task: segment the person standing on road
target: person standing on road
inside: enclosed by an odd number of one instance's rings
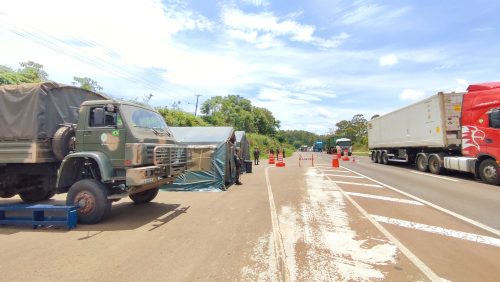
[[[233,155],[236,168],[236,179],[235,184],[238,185],[242,185],[242,182],[240,181],[240,177],[242,169],[242,162],[240,156],[240,149],[238,148],[236,148],[234,156]]]
[[[254,163],[255,165],[259,165],[260,151],[258,147],[255,147],[254,150],[253,155],[254,153]]]
[[[277,159],[280,151],[279,148],[276,148],[276,159]]]
[[[284,159],[285,157],[285,149],[283,148],[282,151],[282,155]]]

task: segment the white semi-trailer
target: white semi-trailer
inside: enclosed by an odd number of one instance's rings
[[[377,163],[386,164],[390,162],[406,162],[415,164],[419,171],[429,171],[437,175],[444,169],[463,171],[473,173],[485,182],[496,185],[500,184],[500,175],[497,162],[500,158],[500,83],[486,83],[469,86],[468,91],[463,93],[439,93],[424,100],[379,117],[373,119],[368,122],[368,142],[372,160]]]

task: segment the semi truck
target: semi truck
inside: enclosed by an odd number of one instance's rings
[[[324,142],[322,141],[316,141],[313,146],[313,151],[316,152],[322,152],[324,148]]]
[[[388,164],[392,162],[404,162],[414,164],[419,171],[439,174],[446,170],[469,172],[486,183],[496,185],[500,184],[500,178],[498,161],[500,161],[500,82],[491,82],[471,85],[467,87],[467,91],[460,93],[454,92],[446,93],[440,92],[421,101],[368,121],[368,142],[372,161],[381,164]]]
[[[110,99],[102,95],[76,87],[50,82],[43,83],[0,86],[0,198],[10,198],[18,194],[23,201],[31,203],[51,198],[56,193],[67,193],[66,204],[78,206],[77,214],[79,222],[89,224],[98,223],[110,213],[112,202],[128,196],[136,203],[147,203],[155,198],[161,185],[172,182],[176,176],[184,172],[190,159],[186,148],[178,145],[161,115],[149,107],[135,103]]]
[[[351,139],[340,136],[332,136],[328,138],[327,137],[326,145],[326,149],[329,154],[340,153],[344,154],[345,150],[349,151],[347,152],[350,157],[352,154],[352,143]]]

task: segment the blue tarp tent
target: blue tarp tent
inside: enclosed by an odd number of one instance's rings
[[[217,191],[224,190],[230,185],[234,183],[236,175],[236,169],[233,157],[236,138],[232,127],[170,127],[170,128],[178,143],[186,145],[191,153],[193,162],[188,167],[187,172],[177,177],[174,183],[162,186],[162,190],[179,191],[208,191],[213,190]]]

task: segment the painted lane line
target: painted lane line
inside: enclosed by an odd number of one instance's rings
[[[459,180],[446,177],[435,175],[429,173],[425,173],[416,171],[411,171],[411,173],[433,177],[441,179],[455,182],[459,182]]]
[[[344,175],[328,174],[326,174],[324,175],[326,175],[334,177],[338,177],[351,178],[361,179],[364,178],[360,176]]]
[[[350,171],[342,170],[325,170],[321,169],[322,172],[332,172],[347,173],[351,173]]]
[[[358,204],[338,185],[332,181],[338,190],[347,198],[350,203],[354,205],[363,216],[367,219],[387,238],[395,244],[398,248],[430,281],[439,281],[443,279],[436,274],[424,263],[414,254],[395,237],[384,227],[370,216],[362,207]]]
[[[353,185],[364,186],[378,188],[382,188],[383,186],[375,184],[369,184],[353,182],[337,181],[329,179],[330,181],[335,183],[338,184],[346,184]],[[325,174],[325,176],[329,176],[331,175]]]
[[[476,234],[470,233],[434,226],[403,220],[391,218],[375,215],[369,215],[377,221],[389,224],[418,230],[441,235],[460,239],[493,246],[500,247],[500,239]]]
[[[317,164],[313,167],[320,168],[332,168],[331,164]]]
[[[279,221],[274,200],[271,184],[269,179],[269,175],[268,171],[271,166],[267,166],[265,170],[265,175],[267,187],[269,201],[270,207],[273,232],[275,251],[277,258],[276,260],[278,272],[278,281],[290,281],[289,271],[287,265],[286,261],[286,257],[281,231],[280,233]]]
[[[390,197],[380,196],[375,195],[367,194],[352,192],[346,192],[347,195],[354,196],[382,200],[395,202],[409,204],[424,206],[425,205],[417,201],[404,199]]]
[[[372,178],[350,169],[346,168],[347,167],[342,167],[342,168],[350,171],[361,176],[363,176],[367,179],[379,184],[387,188],[397,192],[403,195],[413,199],[431,207],[435,209],[443,212],[475,226],[492,233],[500,237],[500,230],[491,227],[471,219],[439,206],[430,202],[408,193],[391,186],[383,183]]]

